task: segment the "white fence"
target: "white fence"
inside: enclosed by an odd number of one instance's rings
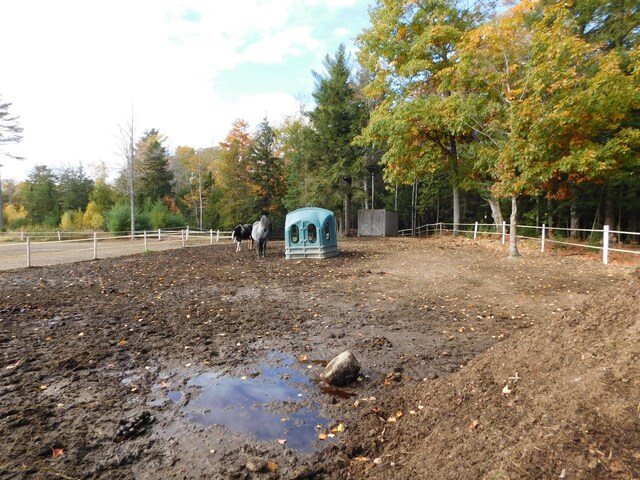
[[[640,232],[632,232],[611,230],[606,224],[602,229],[573,229],[556,227],[550,228],[544,224],[540,226],[516,225],[516,233],[518,238],[530,239],[540,241],[542,254],[547,244],[554,244],[578,247],[602,251],[603,264],[608,264],[610,252],[619,252],[625,254],[636,255],[640,254]],[[471,236],[475,239],[480,235],[500,236],[503,246],[506,242],[506,238],[509,233],[509,227],[504,221],[500,229],[494,224],[481,224],[476,222],[472,224],[458,224],[455,232]],[[454,231],[454,223],[436,223],[423,225],[416,228],[415,235],[424,236]],[[576,233],[586,238],[586,242],[580,243],[571,237]],[[412,236],[412,229],[399,230],[399,236]],[[536,235],[531,235],[532,232],[540,232]],[[612,244],[619,245],[619,247],[613,247]],[[624,236],[625,242],[620,241]]]
[[[110,257],[129,254],[206,244],[212,245],[221,241],[231,239],[231,231],[190,229],[188,226],[183,228],[163,229],[151,231],[122,232],[112,234],[103,232],[13,232],[0,234],[0,269],[27,267],[34,266],[34,259],[40,265]]]

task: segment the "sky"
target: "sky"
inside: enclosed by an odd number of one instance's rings
[[[154,127],[167,137],[165,145],[171,151],[181,145],[202,148],[216,145],[225,138],[236,118],[248,121],[252,132],[265,116],[275,126],[286,116],[298,112],[301,104],[312,107],[313,71],[324,73],[322,61],[326,55],[333,56],[343,42],[355,63],[354,38],[369,25],[368,0],[39,0],[2,1],[0,91],[1,103],[11,103],[9,113],[17,116],[24,130],[21,144],[1,147],[8,153],[25,157],[22,162],[0,155],[1,179],[25,180],[36,165],[46,165],[54,170],[81,164],[91,177],[98,162],[106,162],[113,176],[123,165],[120,128],[133,122],[137,137]]]

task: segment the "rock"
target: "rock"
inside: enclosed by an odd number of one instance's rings
[[[321,379],[334,386],[343,386],[355,379],[360,371],[360,365],[353,353],[347,350],[348,351],[343,352],[330,361],[321,375]]]
[[[266,461],[258,457],[252,457],[247,460],[245,466],[249,471],[254,472],[262,472],[266,470],[267,466]]]

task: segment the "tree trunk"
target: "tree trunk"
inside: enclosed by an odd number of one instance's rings
[[[454,186],[453,189],[453,234],[455,235],[459,232],[460,214],[460,193],[458,188]]]
[[[577,208],[574,201],[572,201],[570,207],[570,238],[574,239],[578,239],[579,220]]]
[[[517,196],[511,196],[511,202],[512,206],[510,220],[510,233],[509,238],[510,242],[509,257],[512,258],[516,258],[521,256],[518,251],[517,246],[517,234],[516,230],[517,224]]]
[[[499,201],[491,192],[487,200],[491,209],[492,218],[497,229],[501,228],[504,220],[502,215],[500,206]]]
[[[345,198],[344,202],[345,220],[345,234],[346,236],[350,236],[351,223],[351,197],[352,197],[351,193],[348,193]]]
[[[199,167],[199,174],[198,172],[199,178],[199,228],[203,230],[203,201],[202,180],[202,176],[201,167]]]
[[[607,188],[606,196],[605,209],[605,213],[604,224],[609,226],[610,230],[615,229],[616,227],[616,223],[615,216],[616,218],[615,208],[615,204],[613,196],[614,193],[611,188]],[[613,237],[614,241],[617,241],[617,238]]]
[[[363,180],[363,189],[365,194],[364,197],[364,208],[367,209],[369,208],[368,197],[368,188],[367,177],[365,176]]]
[[[0,229],[3,229],[4,227],[3,205],[2,194],[3,196],[2,189],[2,181],[0,176]]]
[[[412,236],[416,236],[417,226],[417,179],[414,179],[413,187],[412,191],[411,210],[411,218],[412,232]]]
[[[396,180],[395,188],[395,192],[394,207],[394,211],[397,212],[398,210],[398,183]]]

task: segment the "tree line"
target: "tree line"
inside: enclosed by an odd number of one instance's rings
[[[287,212],[306,205],[325,207],[337,213],[339,232],[347,235],[354,226],[358,208],[385,208],[398,211],[401,229],[441,221],[458,224],[477,221],[500,224],[509,214],[511,223],[565,227],[577,235],[579,229],[606,224],[617,230],[637,231],[640,218],[640,54],[637,47],[640,33],[640,6],[635,2],[588,0],[525,0],[497,11],[490,3],[447,0],[377,0],[370,8],[371,26],[356,37],[357,59],[350,58],[344,45],[324,60],[322,72],[314,72],[313,109],[300,111],[273,126],[266,117],[253,132],[244,120],[236,120],[224,140],[214,147],[198,149],[184,145],[168,153],[163,135],[155,129],[146,131],[132,146],[131,163],[112,184],[101,178],[89,181],[81,167],[67,168],[57,174],[38,166],[22,187],[4,183],[6,217],[18,221],[53,224],[67,217],[84,217],[89,206],[104,219],[104,228],[126,230],[134,203],[136,228],[184,222],[203,228],[229,229],[269,212],[275,229],[281,229]],[[510,254],[518,255],[514,234]]]

